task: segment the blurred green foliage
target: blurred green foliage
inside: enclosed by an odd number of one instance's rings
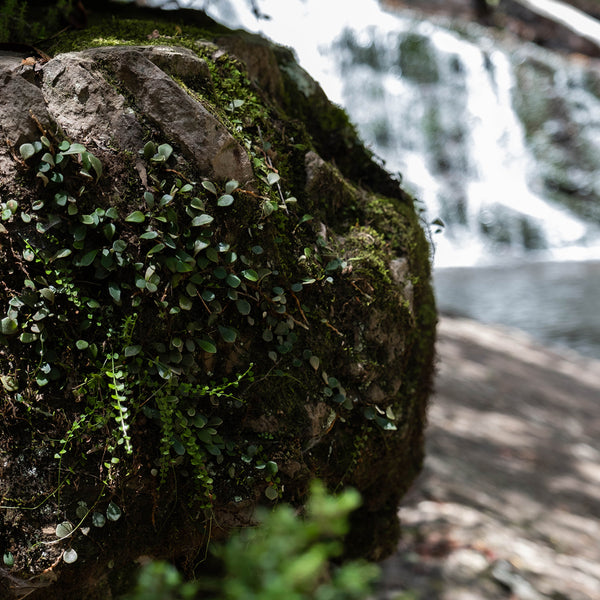
[[[23,43],[32,44],[58,32],[63,24],[65,16],[69,14],[72,9],[72,0],[57,0],[53,2],[47,2],[45,6],[32,5],[22,0],[4,0],[0,5],[0,43]]]
[[[343,550],[343,538],[348,530],[348,516],[361,502],[359,492],[348,488],[337,496],[328,494],[322,483],[315,481],[312,486],[304,517],[299,516],[293,507],[283,504],[271,511],[265,510],[258,515],[260,526],[245,529],[231,537],[227,543],[213,547],[213,553],[223,561],[225,574],[217,580],[200,579],[186,583],[174,566],[164,562],[152,562],[142,569],[135,590],[126,600],[180,600],[200,597],[227,600],[359,600],[368,596],[380,570],[376,565],[362,561],[352,561],[338,566],[332,562]]]

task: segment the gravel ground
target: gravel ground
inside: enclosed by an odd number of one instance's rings
[[[571,353],[541,347],[523,334],[462,319],[443,317],[438,330],[439,367],[435,394],[430,409],[427,458],[424,472],[404,501],[400,512],[404,535],[397,552],[383,563],[383,575],[378,599],[391,600],[399,597],[423,600],[600,600],[600,362]]]

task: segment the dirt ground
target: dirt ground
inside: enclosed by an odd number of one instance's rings
[[[425,471],[404,501],[400,512],[404,535],[396,554],[383,563],[383,578],[378,599],[393,600],[403,591],[413,591],[402,598],[425,600],[598,600],[600,596],[600,362],[567,352],[542,348],[522,334],[462,319],[443,317],[439,325],[438,344],[439,363],[435,397],[431,403]]]

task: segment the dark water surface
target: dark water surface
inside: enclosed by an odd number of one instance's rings
[[[527,262],[518,265],[435,269],[434,278],[439,310],[443,312],[468,317],[484,323],[493,323],[521,329],[545,345],[569,347],[586,356],[600,358],[600,262]]]

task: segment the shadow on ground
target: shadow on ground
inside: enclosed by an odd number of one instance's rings
[[[404,502],[400,513],[405,535],[397,553],[383,564],[384,575],[378,598],[393,599],[403,590],[414,590],[414,598],[432,600],[511,599],[518,600],[594,600],[600,596],[600,361],[542,348],[522,334],[461,319],[445,317],[440,322],[438,340],[439,368],[435,395],[431,405],[428,435],[428,456],[422,476]]]

